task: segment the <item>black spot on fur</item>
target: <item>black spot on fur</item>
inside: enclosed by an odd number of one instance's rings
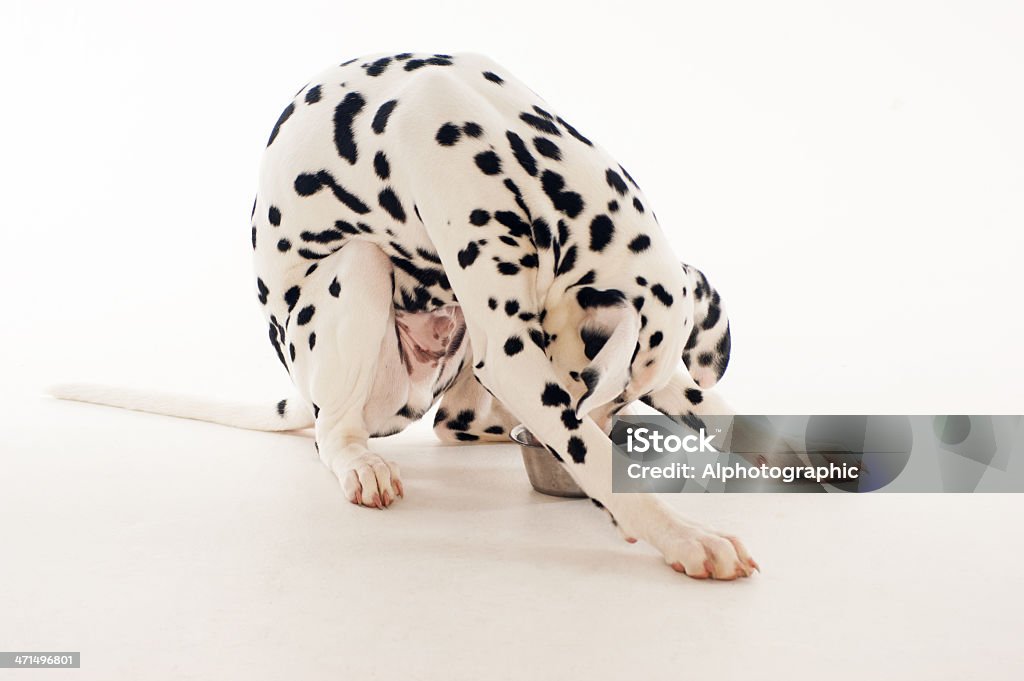
[[[529,125],[538,130],[545,133],[557,136],[561,136],[561,132],[551,121],[523,111],[520,115],[520,119]]]
[[[276,406],[278,415],[284,417],[287,406],[287,399],[283,399],[278,402]]]
[[[673,303],[674,299],[672,295],[667,292],[660,284],[653,284],[650,289],[653,295],[662,303],[669,308]]]
[[[507,131],[506,135],[515,158],[528,174],[532,176],[536,176],[538,171],[535,157],[530,152],[521,137],[512,131]]]
[[[584,344],[584,354],[588,360],[593,360],[610,337],[608,333],[603,330],[587,327],[583,327],[580,331],[580,337]]]
[[[385,71],[393,59],[390,57],[383,57],[368,65],[364,65],[364,67],[368,76],[375,77],[379,76]]]
[[[536,105],[531,106],[535,112],[545,118],[549,120],[553,120],[554,118],[550,113]]]
[[[483,71],[482,74],[484,78],[490,81],[499,85],[503,84],[504,81],[501,77],[494,73],[489,71]]]
[[[570,134],[572,136],[578,140],[589,146],[593,146],[592,142],[584,136],[575,128],[559,116],[557,120]]]
[[[533,220],[532,227],[533,238],[537,247],[543,249],[548,249],[551,245],[551,231],[546,221],[539,217]]]
[[[698,362],[700,366],[711,366],[714,361],[714,356],[711,352],[706,352],[698,355]]]
[[[388,121],[398,102],[397,100],[389,100],[381,105],[377,110],[373,119],[371,126],[375,134],[381,134],[385,131]]]
[[[301,291],[299,286],[293,286],[285,292],[283,298],[287,305],[289,313],[294,308],[299,298]]]
[[[277,246],[278,250],[282,252],[286,252],[290,250],[291,244],[289,240],[283,238],[279,240]]]
[[[606,180],[609,186],[613,188],[620,196],[624,196],[627,191],[627,185],[620,175],[612,169],[608,169],[606,172]]]
[[[313,232],[305,231],[301,232],[300,237],[305,241],[314,243],[325,244],[344,239],[344,235],[340,230],[331,229],[318,232]]]
[[[528,237],[532,234],[531,227],[519,217],[519,215],[511,211],[496,211],[494,217],[497,221],[508,229],[510,234],[517,237],[523,236]]]
[[[631,251],[635,253],[640,253],[648,249],[651,244],[650,238],[644,234],[640,234],[631,241],[628,246]]]
[[[445,123],[437,131],[435,138],[438,143],[443,146],[452,146],[457,143],[461,135],[460,129],[455,125],[451,123]]]
[[[491,215],[486,210],[476,209],[471,212],[469,217],[470,223],[476,226],[484,226],[490,221]]]
[[[705,330],[711,329],[713,327],[717,324],[721,317],[720,297],[716,290],[712,295],[712,297],[704,319],[701,324],[701,328]]]
[[[294,113],[295,107],[294,103],[290,103],[282,112],[274,127],[267,143],[268,148],[272,144],[278,135],[282,126],[290,117]]]
[[[562,411],[561,419],[565,427],[570,431],[577,430],[583,422],[577,418],[575,411],[571,408],[567,408]]]
[[[575,218],[583,210],[584,204],[582,197],[578,193],[565,190],[565,181],[561,175],[550,170],[545,170],[541,177],[542,187],[556,209],[564,213],[571,218]]]
[[[659,346],[663,340],[663,332],[657,331],[650,335],[649,342],[649,346],[651,349],[655,348]]]
[[[584,463],[586,457],[587,451],[585,444],[582,439],[576,436],[571,436],[568,442],[567,449],[570,456],[575,463],[580,464]]]
[[[502,274],[507,276],[511,276],[517,274],[520,270],[519,266],[513,263],[507,262],[502,261],[497,264],[497,270]]]
[[[688,401],[695,405],[702,403],[703,399],[703,395],[701,390],[692,388],[685,389],[685,396]]]
[[[457,432],[453,434],[457,440],[464,441],[479,441],[479,436],[471,433],[465,432]]]
[[[501,163],[500,159],[494,151],[486,151],[478,154],[473,158],[479,169],[486,175],[495,175],[501,173]]]
[[[473,138],[478,138],[483,134],[483,130],[481,126],[474,122],[466,122],[463,126],[462,131],[466,136]]]
[[[275,226],[279,226],[281,223],[281,214],[278,208],[271,206],[268,211],[268,219],[271,225]]]
[[[563,406],[568,407],[570,404],[570,395],[556,383],[547,382],[541,396],[542,405],[552,407]]]
[[[635,210],[642,214],[646,211],[642,203],[638,198],[634,197],[632,201],[632,204]]]
[[[312,332],[309,337],[308,342],[310,351],[311,350],[313,350],[315,346],[316,342],[316,333]]]
[[[724,373],[729,361],[731,353],[731,330],[728,324],[725,332],[716,345],[716,350],[719,355],[719,367],[718,378],[721,378]]]
[[[465,248],[458,253],[458,261],[461,268],[466,269],[475,262],[479,254],[479,249],[476,242],[469,242]]]
[[[600,252],[609,244],[613,237],[615,229],[614,224],[608,216],[603,214],[599,214],[592,219],[590,226],[590,250]]]
[[[485,433],[499,435],[504,433],[503,427],[499,425],[494,425],[486,428],[484,431]]]
[[[475,412],[469,408],[465,410],[461,410],[457,413],[456,417],[448,421],[446,425],[449,429],[457,431],[464,431],[468,429],[475,418]]]
[[[303,173],[297,176],[294,185],[297,194],[301,196],[310,196],[317,193],[324,187],[329,187],[336,198],[354,212],[364,215],[370,211],[366,204],[339,185],[331,174],[324,169],[314,174]]]
[[[510,299],[505,302],[504,308],[506,315],[511,316],[515,315],[519,310],[520,306],[517,300],[513,299]]]
[[[406,214],[402,205],[396,194],[390,187],[387,187],[381,191],[378,197],[379,205],[390,215],[399,222],[404,223],[406,220]]]
[[[529,336],[531,340],[538,348],[542,350],[546,349],[548,342],[547,337],[539,329],[531,329],[529,332]]]
[[[619,211],[619,205],[617,201],[613,199],[613,200],[609,201],[607,205],[609,212],[613,213]]]
[[[416,251],[419,256],[429,261],[439,265],[441,264],[441,260],[437,254],[430,251],[421,247],[417,247]]]
[[[330,254],[320,253],[316,252],[306,248],[300,248],[297,252],[302,258],[310,260],[316,260],[321,259],[325,257]]]
[[[321,89],[321,85],[318,84],[309,89],[306,93],[304,99],[307,104],[313,104],[319,102],[322,94]]]
[[[538,257],[536,253],[529,253],[520,258],[519,264],[523,267],[526,268],[536,268],[538,265]]]
[[[517,335],[512,335],[504,342],[504,351],[507,356],[513,356],[524,350],[524,345],[522,339]]]
[[[577,254],[577,247],[573,244],[565,253],[556,271],[556,275],[563,275],[571,271],[575,265]]]
[[[261,278],[257,279],[258,294],[258,298],[261,304],[266,304],[269,290]]]
[[[337,105],[334,115],[334,142],[339,155],[353,165],[357,162],[358,152],[354,139],[353,123],[355,118],[362,110],[365,105],[365,99],[357,92],[349,92],[343,100]]]
[[[495,310],[498,305],[498,301],[494,298],[492,297],[488,299],[488,306],[491,310]]]
[[[312,304],[303,308],[298,314],[296,320],[297,320],[297,324],[301,326],[307,324],[311,320],[315,313],[315,308]]]
[[[533,143],[536,150],[543,156],[557,161],[561,161],[561,151],[557,144],[544,137],[538,136],[533,138]]]
[[[296,357],[296,349],[294,345],[290,343],[289,346],[289,355],[292,362],[294,362]]]
[[[580,306],[584,308],[601,307],[608,307],[622,305],[625,301],[625,296],[621,291],[614,289],[601,290],[590,287],[583,287],[577,293],[577,301]]]
[[[684,352],[695,348],[698,342],[699,338],[699,333],[698,328],[694,326],[684,348]]]
[[[389,178],[390,174],[390,166],[386,156],[382,151],[378,151],[375,155],[374,160],[374,168],[375,172],[380,179],[385,180]]]

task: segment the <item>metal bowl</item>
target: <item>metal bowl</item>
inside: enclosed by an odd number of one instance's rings
[[[510,431],[510,438],[520,445],[522,456],[530,482],[534,489],[541,493],[553,496],[575,498],[586,498],[587,496],[578,486],[554,455],[527,430],[524,425],[518,425]]]

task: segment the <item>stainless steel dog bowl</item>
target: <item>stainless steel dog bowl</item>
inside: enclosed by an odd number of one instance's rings
[[[544,494],[561,497],[582,498],[588,497],[578,486],[562,465],[546,447],[534,438],[524,425],[518,425],[510,431],[510,438],[520,445],[523,460],[531,484],[535,490]]]

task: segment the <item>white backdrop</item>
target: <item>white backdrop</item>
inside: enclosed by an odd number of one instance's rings
[[[287,395],[287,380],[267,342],[251,276],[248,220],[260,151],[279,112],[297,89],[322,67],[366,52],[415,50],[488,52],[617,157],[642,184],[681,258],[703,268],[723,294],[734,328],[734,359],[721,388],[739,409],[749,412],[1021,412],[1024,408],[1024,336],[1018,267],[1024,247],[1024,114],[1022,13],[1020,2],[703,3],[627,2],[307,2],[49,3],[5,1],[0,12],[0,58],[3,64],[2,231],[0,266],[6,320],[0,336],[6,399],[21,402],[52,380],[101,380],[217,394]]]
[[[408,496],[385,513],[353,507],[315,456],[309,434],[273,435],[42,399],[41,387],[56,380],[90,380],[277,401],[291,390],[266,337],[252,276],[249,217],[258,160],[275,119],[296,90],[324,66],[372,51],[487,52],[619,159],[640,182],[682,259],[705,269],[726,300],[734,329],[734,359],[720,389],[747,413],[1024,413],[1024,332],[1019,265],[1024,248],[1024,5],[1018,0],[799,2],[535,1],[134,2],[4,1],[0,4],[0,293],[0,643],[15,650],[82,650],[77,679],[670,678],[862,678],[1020,679],[1024,663],[1018,640],[1024,593],[1009,571],[1024,559],[1024,542],[993,519],[1020,517],[1021,495],[665,495],[679,512],[742,536],[766,571],[739,584],[707,584],[669,571],[650,547],[625,544],[592,505],[533,494],[513,446],[441,447],[423,425],[371,445],[402,466]]]

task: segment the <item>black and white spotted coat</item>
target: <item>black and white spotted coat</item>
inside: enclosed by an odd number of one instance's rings
[[[701,272],[678,262],[643,193],[624,167],[503,68],[480,55],[403,54],[357,58],[322,72],[299,91],[280,116],[267,143],[251,223],[258,296],[267,317],[270,341],[306,403],[282,406],[314,413],[319,452],[355,503],[384,506],[403,493],[397,467],[371,453],[366,438],[396,432],[428,410],[443,395],[434,426],[444,440],[504,439],[511,425],[521,421],[558,456],[589,495],[609,509],[626,533],[664,544],[656,535],[679,522],[658,504],[619,502],[610,492],[610,452],[605,430],[612,414],[638,399],[669,413],[699,413],[708,403],[706,392],[725,371],[732,340],[720,298]]]

